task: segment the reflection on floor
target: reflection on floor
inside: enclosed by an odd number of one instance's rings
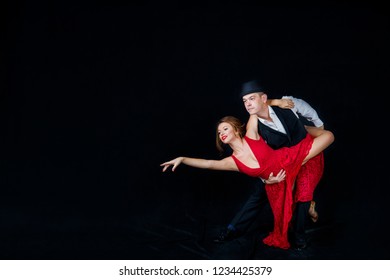
[[[147,220],[134,222],[127,219],[108,217],[97,217],[86,219],[65,217],[48,220],[31,216],[18,217],[14,216],[12,222],[10,216],[2,215],[3,225],[0,235],[0,259],[59,259],[122,260],[146,259],[144,260],[179,259],[187,260],[196,259],[289,259],[388,259],[388,253],[385,247],[382,251],[371,244],[357,244],[355,239],[348,243],[348,235],[344,225],[340,224],[329,224],[317,222],[308,228],[309,246],[303,250],[299,251],[293,248],[285,250],[269,247],[263,244],[261,240],[268,232],[270,226],[265,224],[232,241],[221,244],[214,243],[213,239],[223,227],[188,216],[185,220],[170,222],[148,222]]]
[[[155,238],[150,238],[146,245],[153,253],[154,259],[342,259],[348,256],[341,250],[333,250],[336,245],[335,235],[338,227],[334,225],[313,227],[307,230],[308,238],[308,247],[302,250],[293,249],[285,250],[267,246],[262,243],[262,240],[267,234],[269,226],[265,225],[263,230],[259,229],[253,230],[242,236],[230,241],[221,244],[213,242],[214,237],[218,235],[223,226],[201,225],[192,229],[183,225],[181,228],[165,225],[154,224],[148,226],[145,232],[151,237],[154,236]]]

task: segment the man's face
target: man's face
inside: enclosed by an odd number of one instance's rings
[[[264,98],[265,94],[261,92],[257,92],[259,93],[251,93],[244,96],[243,97],[243,102],[246,109],[249,114],[256,114],[258,113],[265,108],[266,104],[266,98]]]

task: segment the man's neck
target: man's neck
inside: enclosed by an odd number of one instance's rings
[[[264,119],[264,120],[272,122],[273,121],[271,117],[270,116],[270,112],[268,106],[267,107],[267,108],[261,111],[260,111],[256,114],[258,118]]]

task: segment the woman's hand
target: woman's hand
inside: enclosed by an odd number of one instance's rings
[[[277,105],[281,108],[288,109],[290,109],[294,108],[294,103],[292,99],[284,98],[283,98],[279,100],[279,105]]]
[[[280,99],[269,99],[267,100],[267,104],[271,106],[277,106],[284,109],[290,109],[294,108],[295,105],[293,100],[289,98],[284,98]]]
[[[285,170],[281,169],[277,175],[275,176],[274,177],[272,172],[271,172],[268,179],[266,180],[265,181],[266,184],[273,184],[281,182],[281,181],[285,180],[286,174]]]
[[[164,167],[163,168],[162,172],[165,172],[169,167],[170,166],[172,165],[173,167],[172,166],[172,171],[176,171],[175,170],[177,167],[178,166],[183,162],[184,158],[185,157],[180,157],[176,158],[170,161],[165,162],[159,165]]]

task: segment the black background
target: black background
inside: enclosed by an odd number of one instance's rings
[[[181,165],[176,173],[161,173],[160,163],[180,155],[209,158],[219,158],[214,145],[215,122],[224,115],[234,115],[245,121],[247,115],[237,93],[240,83],[248,77],[258,77],[267,84],[269,98],[291,95],[306,100],[316,109],[328,129],[334,132],[336,140],[325,152],[325,173],[315,195],[323,220],[341,225],[336,238],[349,252],[340,258],[389,258],[387,236],[389,186],[388,182],[387,141],[388,116],[386,103],[389,72],[389,24],[386,10],[378,6],[268,7],[248,4],[184,8],[119,2],[34,2],[8,4],[2,36],[1,135],[0,255],[2,259],[87,258],[91,259],[184,258],[167,250],[154,254],[148,245],[147,230],[158,232],[156,225],[171,225],[178,228],[197,223],[220,225],[226,224],[251,191],[251,179],[242,174],[192,169]]]

